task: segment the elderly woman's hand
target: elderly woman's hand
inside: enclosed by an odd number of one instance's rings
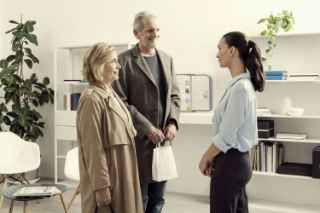
[[[111,194],[109,188],[105,188],[107,189],[104,189],[96,191],[95,196],[96,194],[96,198],[97,206],[100,207],[101,207],[105,205],[109,205],[111,201]]]

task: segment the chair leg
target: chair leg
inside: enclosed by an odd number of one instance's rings
[[[14,204],[14,200],[11,200],[10,206],[9,213],[12,213]]]
[[[27,209],[28,205],[28,202],[26,201],[24,201],[23,212],[24,213],[28,213],[28,207]]]
[[[7,187],[8,181],[8,176],[6,175],[5,174],[3,178],[4,178],[3,186],[2,190],[3,190]],[[0,195],[0,209],[2,206],[4,197],[2,196],[4,195]]]
[[[77,187],[77,188],[74,192],[72,197],[68,205],[68,210],[69,210],[75,198],[80,192],[80,183]]]
[[[29,185],[30,183],[30,182],[27,177],[25,173],[22,173],[21,176],[21,182],[24,183],[24,182]]]
[[[65,213],[68,213],[68,210],[65,203],[64,198],[62,192],[60,195],[61,202],[65,211]]]

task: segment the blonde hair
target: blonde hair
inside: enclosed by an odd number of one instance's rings
[[[82,72],[83,78],[89,82],[90,83],[95,83],[103,80],[104,65],[112,60],[112,52],[115,51],[114,47],[102,42],[100,42],[90,47],[86,53],[83,60],[83,65]]]

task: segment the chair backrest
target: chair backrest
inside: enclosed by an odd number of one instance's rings
[[[0,174],[13,174],[26,172],[31,171],[37,169],[40,165],[40,150],[38,144],[31,142],[26,141],[21,138],[15,134],[11,132],[0,132]]]
[[[78,154],[78,147],[75,147],[67,152],[65,161],[64,172],[65,176],[69,179],[77,181],[80,181],[79,167]]]

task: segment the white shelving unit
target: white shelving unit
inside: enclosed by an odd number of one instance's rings
[[[274,120],[275,126],[275,132],[303,133],[307,134],[307,139],[303,140],[269,138],[260,140],[267,141],[277,141],[283,144],[285,151],[285,162],[304,163],[312,164],[312,151],[314,147],[320,145],[320,135],[319,131],[320,123],[320,119],[319,94],[315,91],[320,91],[320,87],[319,80],[281,80],[279,81],[267,81],[265,91],[258,95],[258,101],[259,107],[269,107],[274,114],[266,116],[262,116],[259,118]],[[319,188],[320,190],[320,179],[316,179],[308,176],[288,175],[269,172],[264,172],[254,171],[254,174],[248,186],[248,193],[255,201],[262,210],[267,209],[270,204],[274,205],[275,212],[320,212],[320,203],[316,197],[320,197]],[[304,108],[304,115],[300,116],[289,116],[285,113],[289,107],[299,107]],[[292,206],[296,206],[297,211],[292,211]]]
[[[77,145],[76,122],[76,111],[71,111],[66,109],[66,94],[81,93],[88,83],[79,82],[83,79],[81,73],[83,58],[86,51],[92,45],[80,45],[78,46],[63,46],[55,48],[55,107],[54,126],[55,130],[54,147],[54,180],[56,184],[59,179],[64,179],[63,169],[64,165],[65,155],[68,150]],[[118,54],[132,47],[130,43],[116,43],[110,45],[114,46]]]

